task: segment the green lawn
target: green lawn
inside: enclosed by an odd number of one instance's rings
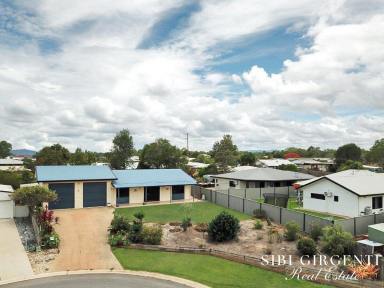
[[[125,269],[133,270],[154,272],[171,275],[195,281],[214,288],[232,287],[245,288],[257,287],[274,288],[286,287],[311,288],[330,287],[309,282],[294,280],[285,280],[284,275],[243,264],[238,263],[210,256],[204,255],[139,250],[131,249],[117,248],[112,251]]]
[[[126,216],[131,220],[134,218],[133,214],[141,210],[145,214],[144,221],[147,222],[155,222],[163,224],[176,221],[181,222],[183,217],[187,216],[191,218],[193,223],[209,222],[223,210],[229,212],[240,220],[250,219],[250,216],[209,202],[197,202],[193,203],[163,205],[145,206],[122,208],[117,208],[115,211],[116,214]]]

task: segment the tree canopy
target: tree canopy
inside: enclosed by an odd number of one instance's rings
[[[250,166],[255,165],[256,158],[254,153],[246,151],[247,152],[242,152],[240,156],[239,161],[240,165],[244,166],[248,165]]]
[[[367,160],[371,162],[372,163],[378,164],[382,167],[384,167],[384,137],[383,139],[377,140],[376,140],[374,144],[369,151],[367,155]]]
[[[360,170],[358,169],[363,169],[363,164],[359,161],[347,160],[347,161],[343,163],[339,166],[338,171],[342,171],[351,169]]]
[[[109,156],[110,163],[112,168],[117,169],[125,169],[130,162],[130,158],[134,155],[135,151],[134,148],[133,139],[130,134],[129,130],[125,129],[117,133],[113,140],[113,146],[111,152]]]
[[[96,153],[88,151],[87,150],[83,151],[82,150],[81,148],[77,148],[74,153],[73,152],[70,156],[70,161],[69,159],[70,164],[75,165],[87,165],[95,163],[97,161],[97,157]]]
[[[6,141],[2,140],[4,141],[0,141],[0,158],[4,158],[11,155],[12,145]]]
[[[64,147],[59,144],[53,144],[55,145],[45,147],[39,151],[36,155],[36,164],[39,165],[65,165],[69,163],[71,154],[70,153],[68,149]]]
[[[183,168],[186,163],[187,163],[187,159],[182,155],[182,151],[175,146],[171,145],[167,139],[157,139],[154,143],[146,144],[141,151],[140,156],[139,168]]]
[[[229,166],[235,166],[237,162],[238,154],[238,150],[237,146],[233,143],[232,138],[232,136],[227,134],[223,136],[221,140],[214,143],[211,153],[217,165],[219,172],[226,172],[229,170]]]
[[[53,201],[57,199],[57,193],[43,186],[37,185],[35,186],[30,186],[19,188],[15,192],[11,194],[11,198],[15,201],[28,206],[34,210],[40,206],[45,202],[49,202]]]
[[[335,154],[335,158],[336,166],[339,167],[344,163],[349,160],[356,161],[360,161],[361,159],[362,152],[360,147],[353,143],[351,143],[342,146],[338,148]]]

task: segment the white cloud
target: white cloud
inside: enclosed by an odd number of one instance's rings
[[[32,35],[53,35],[60,44],[60,50],[48,55],[41,55],[36,41],[31,40],[17,47],[0,46],[0,129],[4,138],[12,142],[17,147],[40,148],[45,145],[60,142],[72,149],[78,147],[105,151],[110,148],[113,134],[124,128],[130,129],[138,146],[160,137],[166,137],[179,146],[185,146],[185,134],[189,131],[191,147],[195,149],[207,149],[224,133],[232,133],[237,144],[244,149],[270,149],[295,145],[333,147],[352,141],[367,147],[384,134],[383,102],[384,68],[382,32],[384,28],[383,12],[378,9],[365,9],[360,16],[361,2],[329,1],[319,7],[311,1],[297,1],[293,3],[277,1],[202,1],[201,11],[196,12],[183,29],[162,46],[144,50],[136,48],[148,30],[167,10],[179,6],[181,2],[152,0],[144,1],[73,1],[64,4],[54,1],[25,1],[26,8],[35,11],[33,18],[22,16],[24,30]],[[311,41],[310,47],[298,47],[296,53],[297,59],[286,59],[281,73],[269,74],[256,64],[247,72],[232,75],[207,69],[206,61],[217,56],[219,44],[281,27],[303,31]],[[251,89],[251,93],[231,91],[231,84]]]

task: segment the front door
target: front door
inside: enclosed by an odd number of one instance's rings
[[[116,190],[117,194],[117,204],[128,204],[129,202],[129,188],[120,188]]]
[[[149,202],[160,201],[160,188],[159,186],[155,186],[153,187],[145,187],[145,202]]]

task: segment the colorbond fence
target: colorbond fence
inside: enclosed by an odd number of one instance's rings
[[[254,200],[262,198],[262,192],[269,193],[267,189],[260,192],[259,188],[215,190],[207,189],[196,186],[193,190],[194,197],[200,198],[203,194],[206,200],[224,207],[232,209],[252,216],[254,210],[259,209],[265,212],[267,217],[268,217],[274,222],[283,225],[290,221],[298,223],[302,231],[310,234],[312,224],[318,224],[322,226],[327,226],[335,223],[339,225],[346,231],[356,236],[368,233],[368,226],[373,224],[384,223],[384,213],[370,215],[335,221],[297,211],[291,210],[270,204],[260,203]],[[288,194],[293,192],[289,192],[286,187],[275,187],[278,188],[285,188]],[[282,194],[280,189],[278,194]]]

